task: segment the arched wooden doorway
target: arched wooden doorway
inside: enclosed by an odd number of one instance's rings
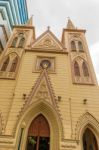
[[[84,133],[83,136],[83,150],[98,150],[98,147],[96,138],[92,131],[88,128],[87,128]]]
[[[50,144],[49,145],[50,141],[50,130],[49,125],[46,119],[43,115],[42,116],[41,114],[37,116],[32,122],[29,128],[28,133],[27,146],[27,150],[49,150]]]

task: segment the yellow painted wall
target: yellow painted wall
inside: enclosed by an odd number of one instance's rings
[[[25,105],[25,101],[23,98],[23,94],[29,95],[33,86],[34,86],[40,74],[39,72],[36,72],[35,68],[37,56],[54,57],[55,57],[55,73],[49,73],[49,77],[56,97],[61,96],[61,101],[58,102],[58,108],[60,115],[62,125],[63,129],[63,137],[60,138],[59,146],[60,144],[59,150],[81,150],[82,145],[82,141],[79,139],[75,139],[76,137],[76,126],[79,121],[80,117],[84,115],[87,111],[88,112],[95,118],[96,118],[97,122],[99,121],[99,86],[95,85],[80,85],[72,84],[71,65],[70,58],[70,54],[48,53],[35,52],[31,52],[27,50],[23,55],[21,59],[20,64],[16,78],[16,80],[14,80],[0,79],[0,110],[2,118],[3,128],[3,135],[0,136],[0,145],[3,145],[2,144],[2,139],[6,138],[5,142],[8,146],[9,148],[4,148],[1,146],[0,150],[13,150],[17,149],[17,146],[19,138],[18,132],[19,133],[20,126],[18,126],[19,122],[21,124],[18,119],[18,115],[20,115],[21,108],[23,108],[24,103]],[[84,99],[88,99],[87,100],[86,104],[82,103]],[[11,138],[11,143],[10,145],[9,138]],[[79,145],[77,142],[80,140],[80,141]],[[14,148],[10,148],[12,146],[13,144]],[[24,144],[24,141],[21,142]],[[93,123],[94,125],[94,121],[93,119]],[[98,131],[96,132],[99,132],[99,128]],[[99,140],[98,143],[99,145]]]

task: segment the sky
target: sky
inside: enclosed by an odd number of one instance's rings
[[[33,25],[35,26],[36,30],[36,35],[38,36],[46,30],[49,25],[50,27],[52,32],[56,35],[59,40],[61,40],[62,31],[66,26],[68,18],[69,17],[77,28],[86,29],[87,31],[86,36],[90,52],[92,60],[95,70],[98,80],[99,83],[99,14],[99,0],[27,0],[28,12],[29,12],[29,16],[30,18],[32,14],[33,16]]]

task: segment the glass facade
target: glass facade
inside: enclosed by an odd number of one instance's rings
[[[17,0],[18,7],[19,9],[20,19],[22,24],[24,24],[28,19],[27,7],[26,0]]]
[[[0,0],[0,12],[1,10],[3,14],[4,12],[6,17],[7,16],[5,19],[6,21],[8,17],[8,21],[7,21],[10,27],[12,28],[13,25],[18,25],[25,24],[27,22],[28,18],[28,13],[26,0]],[[3,11],[4,10],[6,11]]]

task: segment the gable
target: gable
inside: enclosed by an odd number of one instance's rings
[[[55,51],[53,50],[63,51],[64,49],[63,45],[62,44],[55,36],[52,32],[48,30],[49,31],[47,31],[44,33],[39,37],[38,38],[33,44],[32,42],[31,48],[34,49],[41,49],[47,50],[51,50]]]
[[[58,110],[56,109],[58,109],[57,106],[57,101],[54,94],[53,89],[51,85],[50,79],[46,70],[43,70],[43,71],[40,75],[35,84],[30,92],[30,93],[26,100],[24,106],[23,104],[22,112],[20,113],[25,112],[23,111],[27,109],[25,108],[28,108],[31,104],[35,102],[40,101],[44,102],[45,101],[51,105],[52,106],[54,106],[54,109]]]

